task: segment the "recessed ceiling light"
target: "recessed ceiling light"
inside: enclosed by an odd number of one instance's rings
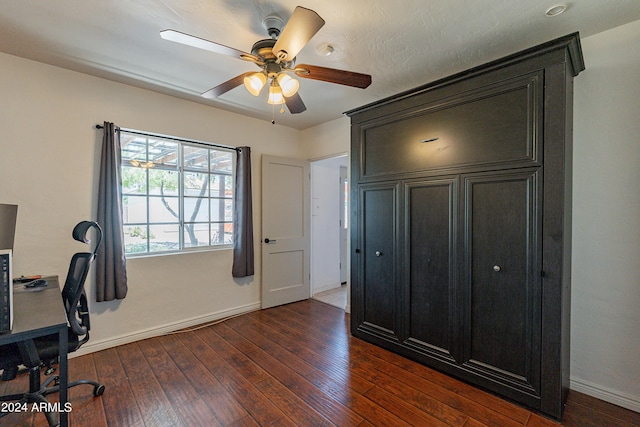
[[[561,14],[566,11],[568,5],[564,4],[558,4],[549,8],[544,14],[548,17],[553,17]]]
[[[328,43],[321,43],[316,47],[316,51],[318,55],[324,56],[328,56],[332,54],[335,50],[334,46]]]

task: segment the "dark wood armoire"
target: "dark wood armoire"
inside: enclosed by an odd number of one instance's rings
[[[584,68],[578,33],[572,34],[345,113],[351,118],[351,334],[560,419],[568,391],[570,314],[572,130],[573,80]]]

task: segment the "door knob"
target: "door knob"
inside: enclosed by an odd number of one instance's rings
[[[382,255],[382,252],[380,251],[376,251],[375,254],[378,258],[379,257]]]
[[[267,238],[265,238],[264,241],[267,244],[272,243],[276,243],[276,240],[271,239]]]
[[[498,265],[494,265],[493,268],[494,271],[497,272],[501,271],[501,267]]]

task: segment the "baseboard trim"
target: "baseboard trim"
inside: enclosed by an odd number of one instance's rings
[[[570,389],[599,399],[627,409],[640,413],[640,399],[636,396],[632,396],[597,385],[584,380],[572,378],[570,380]]]
[[[157,327],[135,332],[117,337],[98,341],[91,340],[75,352],[69,354],[69,358],[76,357],[141,340],[158,336],[173,332],[181,329],[217,321],[227,318],[261,309],[261,304],[258,302],[229,309],[168,324]]]

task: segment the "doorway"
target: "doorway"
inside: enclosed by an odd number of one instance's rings
[[[349,269],[348,261],[348,232],[349,228],[348,213],[349,194],[348,175],[348,156],[344,154],[338,156],[312,161],[311,168],[311,297],[349,311],[348,291],[349,287],[348,273]]]

